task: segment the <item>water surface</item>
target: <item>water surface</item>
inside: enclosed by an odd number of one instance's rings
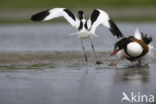
[[[80,40],[75,36],[69,36],[69,34],[76,31],[73,28],[65,24],[42,24],[44,25],[38,24],[34,25],[30,24],[31,25],[8,25],[0,26],[0,94],[0,104],[122,104],[121,102],[122,96],[123,98],[122,92],[126,92],[129,96],[131,92],[145,94],[149,95],[152,94],[156,97],[156,63],[155,56],[149,61],[149,65],[142,67],[137,67],[129,68],[126,62],[121,62],[118,69],[116,69],[110,64],[115,61],[115,57],[110,57],[110,52],[113,48],[113,45],[118,39],[112,36],[108,30],[100,26],[97,30],[98,38],[93,38],[98,56],[103,62],[103,64],[99,66],[94,64],[96,61],[93,56],[90,45],[89,41],[85,41],[85,45],[88,52],[89,61],[87,64],[84,60],[83,53],[80,44]],[[122,32],[127,36],[132,35],[137,27],[142,31],[148,34],[154,38],[152,44],[156,45],[155,39],[156,27],[156,23],[119,23],[119,26]],[[130,103],[125,101],[123,104],[128,104]],[[143,104],[148,104],[146,103],[140,103]]]
[[[8,51],[6,50],[13,51],[30,50],[35,51],[40,50],[65,51],[69,50],[70,51],[76,50],[81,50],[80,41],[76,36],[70,36],[71,33],[76,32],[76,29],[67,24],[38,24],[34,25],[30,24],[31,25],[0,25],[0,51]],[[102,26],[98,27],[96,33],[99,37],[95,38],[94,36],[93,41],[95,44],[95,49],[98,51],[102,51],[106,52],[108,51],[112,51],[113,46],[114,44],[118,39],[112,35],[109,31],[109,30]],[[126,37],[127,36],[134,35],[135,28],[139,28],[142,32],[146,33],[154,38],[153,40],[156,40],[155,34],[156,32],[156,23],[117,23],[120,29]],[[90,51],[91,50],[90,43],[89,41],[84,41],[86,49]],[[156,41],[153,41],[153,44],[156,45]]]

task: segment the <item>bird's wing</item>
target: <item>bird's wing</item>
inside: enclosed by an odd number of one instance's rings
[[[59,17],[64,17],[73,27],[78,28],[79,27],[79,23],[80,23],[78,19],[76,17],[69,9],[63,8],[53,8],[55,9],[46,10],[33,15],[32,14],[31,20],[36,21],[45,21]]]
[[[90,18],[87,22],[87,26],[90,27],[90,31],[93,33],[95,33],[96,28],[101,24],[108,28],[109,28],[109,29],[113,35],[118,37],[118,38],[122,37],[120,38],[124,37],[123,34],[122,34],[117,26],[105,11],[98,9],[97,9],[93,10],[93,11]]]

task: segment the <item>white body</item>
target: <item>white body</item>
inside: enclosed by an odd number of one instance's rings
[[[84,39],[89,38],[94,35],[90,30],[88,30],[83,26],[81,30],[79,30],[76,34],[78,38],[80,38]],[[82,21],[84,25],[86,21],[86,20],[84,18]],[[91,27],[91,26],[90,25],[90,27]]]
[[[89,38],[93,35],[92,34],[86,31],[82,32],[79,32],[77,35],[78,38],[83,38],[81,39]]]

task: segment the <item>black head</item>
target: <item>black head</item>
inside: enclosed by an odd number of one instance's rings
[[[112,54],[110,55],[114,55],[119,51],[125,48],[130,41],[129,38],[124,38],[120,40],[116,43],[115,42],[114,49],[114,50]]]
[[[78,16],[81,21],[84,17],[84,12],[81,10],[78,11]]]
[[[114,48],[118,49],[119,50],[120,50],[126,47],[129,42],[130,42],[128,38],[124,38],[122,39],[116,43],[115,44]]]

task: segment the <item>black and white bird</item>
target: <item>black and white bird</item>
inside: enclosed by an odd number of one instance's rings
[[[122,39],[115,43],[114,48],[114,50],[111,55],[116,55],[117,53],[116,67],[117,69],[117,65],[121,59],[126,59],[132,62],[137,61],[139,66],[141,66],[141,62],[144,58],[145,56],[150,54],[151,53],[152,53],[153,46],[150,44],[152,40],[152,37],[148,37],[146,33],[145,35],[144,33],[139,31],[139,29],[136,29],[135,33],[134,33],[135,35],[134,36],[126,37]]]
[[[53,19],[59,17],[63,17],[74,27],[78,30],[78,32],[72,34],[76,34],[81,40],[81,44],[84,52],[86,63],[87,61],[87,57],[83,43],[82,39],[89,39],[91,43],[92,49],[95,57],[97,61],[97,64],[101,64],[102,62],[99,60],[98,59],[95,52],[93,43],[91,39],[91,36],[95,36],[95,31],[98,26],[102,24],[103,25],[109,29],[114,36],[118,36],[116,37],[119,38],[123,37],[123,35],[120,31],[117,26],[105,11],[98,9],[94,9],[89,19],[87,21],[84,17],[84,12],[80,10],[79,12],[78,10],[78,19],[69,9],[63,8],[53,8],[55,9],[46,10],[33,15],[32,14],[31,20],[36,21],[45,21]]]

